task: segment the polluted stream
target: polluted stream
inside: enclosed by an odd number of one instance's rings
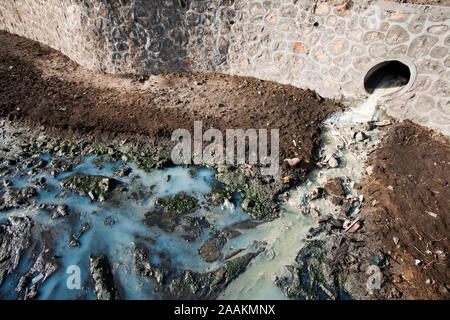
[[[133,163],[118,161],[112,162],[100,157],[88,156],[65,172],[55,174],[40,168],[39,164],[68,160],[44,154],[40,154],[32,166],[9,165],[10,173],[3,176],[9,185],[0,187],[3,194],[9,189],[33,187],[37,190],[32,205],[24,209],[9,209],[0,214],[0,223],[4,224],[11,216],[30,216],[39,227],[34,229],[32,245],[24,251],[16,268],[6,276],[0,288],[0,299],[22,299],[24,294],[17,289],[22,275],[28,273],[34,262],[32,250],[39,251],[43,245],[39,238],[45,233],[54,245],[52,252],[59,266],[54,273],[46,275],[33,271],[26,292],[34,285],[39,285],[38,299],[95,299],[96,295],[89,267],[89,256],[104,254],[108,259],[121,299],[160,299],[166,297],[155,290],[155,281],[135,274],[133,253],[138,243],[149,249],[151,262],[158,266],[163,260],[170,261],[170,268],[180,275],[185,270],[206,274],[221,267],[227,260],[224,256],[233,252],[233,258],[258,250],[261,242],[265,248],[250,262],[245,271],[232,281],[217,298],[222,299],[286,299],[281,289],[274,284],[275,277],[285,273],[285,266],[293,262],[298,252],[308,240],[310,230],[328,218],[343,216],[340,208],[332,203],[329,197],[320,196],[321,189],[329,179],[340,178],[347,198],[354,199],[346,215],[343,228],[358,228],[358,215],[363,199],[353,187],[359,183],[364,173],[364,162],[378,142],[378,127],[390,123],[385,114],[376,107],[378,99],[399,90],[398,81],[386,79],[367,100],[357,103],[355,107],[329,117],[324,123],[318,167],[310,173],[308,180],[279,197],[283,207],[279,218],[246,229],[245,222],[254,221],[241,207],[242,198],[236,193],[232,200],[213,207],[205,196],[220,185],[214,178],[216,172],[210,169],[177,167],[146,172]],[[185,226],[183,218],[205,218],[210,226],[201,228],[193,235],[179,226],[163,226],[164,222],[143,223],[148,213],[156,210],[158,199],[172,198],[182,194],[195,198],[199,206],[181,218],[180,225]],[[63,186],[65,180],[77,176],[101,177],[100,183],[116,183],[109,197],[103,201],[101,192],[94,194],[84,194]],[[233,227],[238,234],[226,240],[221,251],[223,257],[207,263],[198,252],[217,229],[223,231]],[[70,289],[69,279],[74,266],[80,270],[81,289]],[[59,217],[51,219],[55,211]],[[368,122],[374,126],[367,130]],[[36,188],[38,181],[45,181]]]

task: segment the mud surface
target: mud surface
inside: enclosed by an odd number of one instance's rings
[[[363,190],[368,203],[373,205],[373,226],[374,238],[378,238],[382,251],[388,256],[389,264],[385,274],[386,281],[390,281],[401,293],[403,299],[450,299],[448,292],[450,283],[448,271],[449,267],[448,253],[450,233],[448,227],[450,223],[450,149],[448,140],[425,128],[406,121],[398,124],[390,129],[370,159],[368,170],[371,174],[367,177]]]
[[[330,113],[338,108],[334,102],[320,97],[312,91],[246,77],[239,77],[216,74],[170,74],[163,76],[114,76],[91,73],[58,52],[38,43],[1,31],[0,41],[5,44],[0,51],[0,92],[2,96],[0,108],[1,116],[27,125],[66,134],[91,135],[109,138],[122,137],[139,138],[149,141],[167,142],[176,128],[186,128],[193,134],[194,121],[202,121],[204,130],[211,127],[221,130],[237,128],[280,129],[280,159],[298,156],[305,161],[298,167],[308,167],[315,150],[320,143],[320,124]],[[296,146],[292,143],[293,138],[300,143]]]

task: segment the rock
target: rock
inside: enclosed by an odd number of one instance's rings
[[[339,178],[335,178],[333,179],[329,179],[325,185],[324,184],[324,188],[327,192],[329,194],[333,196],[341,197],[345,196],[344,188],[343,188],[341,180]]]
[[[1,286],[5,277],[10,273],[17,268],[23,251],[30,245],[31,235],[31,231],[33,223],[32,219],[29,217],[21,217],[11,216],[5,224],[0,224],[0,286]]]
[[[181,217],[198,209],[198,200],[191,196],[186,195],[184,192],[181,192],[173,197],[167,196],[156,200],[156,206],[155,210],[148,212],[144,215],[143,223],[148,226],[153,226],[155,225],[167,232],[173,232],[180,221]]]
[[[130,167],[127,167],[123,168],[119,168],[114,171],[114,175],[121,177],[123,177],[128,176],[131,172],[132,171]]]
[[[151,262],[151,258],[149,257],[149,253],[147,248],[141,245],[137,245],[134,251],[134,270],[138,275],[149,278],[154,278],[158,284],[162,284],[167,276],[169,275],[169,270],[161,268],[156,266]]]
[[[322,198],[325,195],[326,191],[325,189],[321,187],[316,187],[309,196],[309,200],[313,200]],[[306,201],[301,201],[305,204],[306,204]]]
[[[90,230],[90,225],[87,221],[82,227],[79,232],[78,232],[72,236],[72,240],[70,241],[68,246],[72,248],[73,247],[79,247],[80,245],[79,240],[81,236],[89,230]]]
[[[245,211],[248,211],[249,208],[253,206],[253,202],[249,199],[247,198],[243,200],[241,206]]]
[[[354,137],[357,142],[361,142],[367,139],[367,137],[364,132],[357,132]]]
[[[44,210],[50,213],[51,214],[51,218],[52,220],[56,220],[69,214],[69,209],[67,205],[63,204],[64,205],[45,204],[41,204],[38,209]]]
[[[372,174],[373,176],[374,171],[374,167],[372,166],[368,166],[366,169],[367,175],[371,176]]]
[[[311,208],[310,211],[311,216],[315,219],[318,224],[326,222],[331,219],[331,216],[329,215],[321,215],[321,213],[315,208]]]
[[[439,291],[442,295],[447,296],[449,295],[449,291],[448,290],[445,286],[441,285],[439,287]]]
[[[284,162],[287,162],[290,167],[294,167],[300,163],[300,159],[298,158],[293,158],[291,159],[285,159]]]
[[[371,130],[375,129],[376,125],[375,126],[374,121],[370,121],[366,123],[365,126],[365,130],[369,131],[373,131]]]
[[[12,188],[8,188],[2,198],[3,202],[0,206],[0,210],[5,210],[22,206],[29,204],[29,200],[34,197],[37,193],[35,188],[29,187],[16,189]]]
[[[339,166],[339,162],[337,158],[334,154],[330,153],[325,156],[325,158],[322,163],[324,164],[328,164],[331,168],[335,168]]]
[[[226,242],[226,238],[222,236],[218,235],[220,236],[214,236],[209,239],[200,247],[199,252],[199,253],[203,260],[210,263],[215,261],[221,257],[222,255],[221,250],[225,244]]]
[[[24,299],[34,299],[38,294],[38,286],[43,284],[48,278],[58,270],[58,264],[51,248],[49,248],[45,243],[32,267],[19,279],[20,286],[18,285],[16,291],[25,290]],[[31,284],[30,289],[25,286]]]
[[[110,226],[114,225],[118,221],[117,217],[111,215],[111,216],[106,217],[103,222],[105,226]]]
[[[60,186],[65,189],[68,189],[77,193],[83,196],[88,195],[94,201],[105,201],[110,191],[114,188],[117,183],[117,181],[108,177],[92,175],[75,174],[60,180]]]
[[[349,211],[352,209],[352,205],[348,202],[345,202],[341,205],[340,210],[342,215],[344,216],[348,215]]]
[[[343,201],[344,200],[340,197],[333,196],[330,200],[333,205],[338,206],[342,205]]]
[[[110,266],[107,258],[104,254],[96,257],[94,256],[90,256],[90,270],[92,277],[94,281],[94,289],[98,300],[115,300],[117,295],[114,286],[113,276],[111,272]]]

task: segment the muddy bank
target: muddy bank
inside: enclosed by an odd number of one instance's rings
[[[294,263],[286,267],[288,276],[278,276],[275,281],[287,297],[315,299],[449,299],[448,253],[449,243],[449,209],[450,189],[449,185],[450,145],[448,139],[430,130],[408,121],[397,123],[393,120],[393,125],[380,130],[381,142],[369,153],[361,183],[354,185],[360,195],[361,204],[356,215],[350,215],[358,228],[346,228],[342,225],[349,215],[334,214],[309,231],[305,245],[298,253]],[[333,187],[322,196],[346,211],[345,200],[336,201],[330,193],[350,194],[351,189],[345,184],[346,178],[339,182],[332,181]],[[341,183],[344,187],[335,187]]]
[[[181,167],[146,171],[122,158],[121,153],[114,152],[97,154],[94,146],[74,139],[71,145],[43,135],[36,137],[31,129],[12,127],[0,120],[0,261],[0,299],[7,299],[143,299],[173,298],[211,299],[218,295],[245,270],[249,263],[266,248],[262,241],[239,240],[242,233],[238,229],[253,228],[259,224],[239,208],[241,201],[236,195],[225,191],[222,183],[213,179],[213,170]],[[80,287],[76,290],[66,288],[67,270],[80,270],[80,279],[71,285]],[[236,237],[241,249],[237,251],[223,246]],[[230,204],[221,209],[224,202]]]
[[[37,129],[54,136],[72,137],[89,137],[109,142],[127,139],[137,141],[155,153],[167,158],[173,145],[169,140],[174,129],[183,128],[193,133],[194,121],[202,121],[204,129],[213,127],[223,132],[227,129],[280,129],[280,160],[298,157],[301,161],[293,168],[286,166],[279,175],[269,181],[259,176],[258,168],[251,172],[241,170],[223,177],[225,183],[233,183],[233,187],[256,202],[255,215],[260,217],[273,214],[273,209],[263,203],[271,201],[274,195],[303,179],[313,166],[320,141],[321,122],[340,106],[330,100],[321,98],[312,91],[246,77],[239,77],[216,74],[170,74],[163,76],[113,76],[93,73],[79,66],[58,52],[40,44],[0,31],[1,42],[9,44],[0,49],[0,93],[2,97],[0,108],[0,117]],[[248,183],[249,174],[255,183]],[[291,177],[283,183],[281,177]]]
[[[450,221],[450,147],[448,139],[428,129],[407,121],[390,128],[381,144],[369,161],[367,170],[370,174],[365,180],[363,191],[374,217],[373,237],[379,240],[380,248],[389,260],[389,266],[385,272],[386,281],[391,283],[400,291],[402,299],[449,299],[450,280],[448,272],[449,267]]]

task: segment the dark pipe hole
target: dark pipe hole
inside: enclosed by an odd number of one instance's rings
[[[411,76],[411,72],[408,66],[404,64],[399,61],[394,60],[392,61],[386,61],[378,64],[369,70],[365,77],[364,81],[364,85],[365,89],[368,93],[372,94],[376,88],[385,83],[392,80],[398,80],[391,85],[399,88],[405,86],[410,80]]]
[[[318,27],[319,26],[319,22],[315,22],[313,25],[314,27]]]

